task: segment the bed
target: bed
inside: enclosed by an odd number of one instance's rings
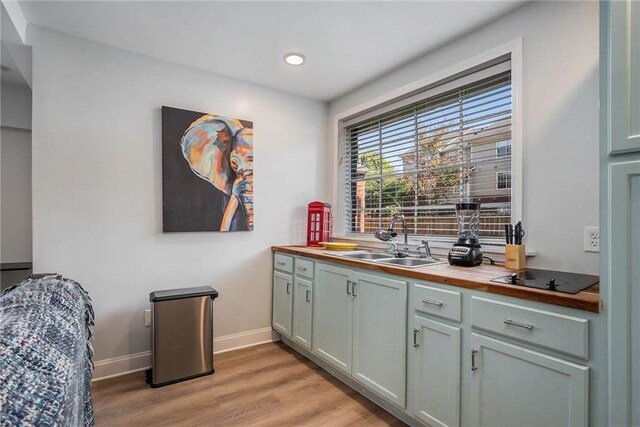
[[[94,315],[89,296],[77,282],[58,275],[28,279],[3,291],[0,297],[0,425],[35,425],[90,426],[94,424],[91,390],[92,361],[93,351],[90,342],[93,333]]]

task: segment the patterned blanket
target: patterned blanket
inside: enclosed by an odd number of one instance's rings
[[[29,279],[4,291],[0,296],[0,425],[31,425],[90,426],[94,424],[91,394],[91,383],[93,350],[89,341],[93,334],[94,315],[90,298],[78,283],[60,276],[48,276],[40,279]]]

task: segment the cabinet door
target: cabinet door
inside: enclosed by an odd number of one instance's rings
[[[408,349],[409,355],[409,394],[411,413],[417,418],[432,426],[458,426],[460,422],[460,347],[461,333],[460,328],[446,325],[414,314],[410,331],[412,339],[409,343]]]
[[[575,426],[588,426],[588,368],[497,340],[473,333],[472,338],[472,348],[477,351],[472,358],[470,409],[470,424],[476,426],[504,427]]]
[[[366,386],[397,405],[404,408],[405,404],[406,364],[406,332],[407,282],[356,272],[354,278],[352,295],[354,302],[354,312],[353,377]]]
[[[609,310],[610,349],[609,349],[610,425],[640,425],[640,370],[636,368],[640,357],[640,330],[640,248],[640,161],[623,161],[609,164],[608,176],[610,180],[608,189],[609,205],[609,218],[607,222],[605,250],[609,264],[606,275],[610,289]]]
[[[313,328],[313,352],[320,357],[337,368],[349,374],[351,373],[352,350],[352,298],[351,294],[352,282],[352,270],[325,264],[318,264],[315,286],[313,310],[314,315]]]
[[[610,141],[609,152],[613,154],[625,152],[640,151],[640,3],[636,0],[606,2],[609,8],[609,51],[608,66],[608,78],[610,114]]]
[[[293,315],[293,339],[307,349],[311,350],[312,307],[312,282],[307,280],[295,277],[294,282],[294,292]]]
[[[291,329],[292,323],[293,280],[291,275],[275,271],[273,281],[273,311],[272,324],[274,329],[280,333],[285,335],[291,337],[292,333]]]

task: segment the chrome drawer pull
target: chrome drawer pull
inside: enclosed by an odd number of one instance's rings
[[[310,290],[306,290],[306,302],[311,302],[310,297],[311,290],[310,292]]]
[[[284,266],[285,264],[285,262],[281,262],[279,261],[275,263],[278,265]]]
[[[305,267],[297,267],[297,270],[301,271],[305,271],[308,269]]]
[[[291,283],[287,283],[286,286],[286,294],[291,294]]]
[[[530,324],[526,324],[514,321],[510,319],[505,319],[504,322],[504,324],[511,325],[527,329],[528,330],[532,330],[534,327],[534,325]]]
[[[429,304],[434,305],[440,307],[444,306],[442,302],[426,299],[422,299],[422,302],[426,304]]]
[[[350,284],[353,283],[349,280],[347,280],[346,283],[346,291],[347,295],[351,295]]]
[[[414,330],[413,328],[413,344],[414,348],[418,348],[419,346],[419,344],[417,342],[417,334],[420,332],[419,329],[415,328]]]
[[[476,365],[476,356],[478,352],[478,350],[476,349],[472,349],[471,352],[471,371],[475,373],[478,369],[478,368]]]

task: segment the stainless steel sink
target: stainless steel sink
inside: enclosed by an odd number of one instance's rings
[[[444,263],[444,261],[439,260],[435,259],[419,258],[414,258],[408,257],[406,258],[402,258],[382,259],[375,262],[410,268],[416,268],[431,265]]]
[[[437,264],[441,264],[445,262],[441,260],[432,258],[420,258],[414,257],[396,258],[389,254],[376,252],[362,251],[354,251],[352,252],[345,252],[341,253],[335,252],[329,253],[332,255],[353,259],[368,261],[376,263],[393,265],[408,268],[417,268]]]
[[[378,253],[364,252],[359,253],[353,253],[341,255],[342,256],[348,258],[358,259],[363,260],[374,260],[389,259],[393,259],[393,255]]]

